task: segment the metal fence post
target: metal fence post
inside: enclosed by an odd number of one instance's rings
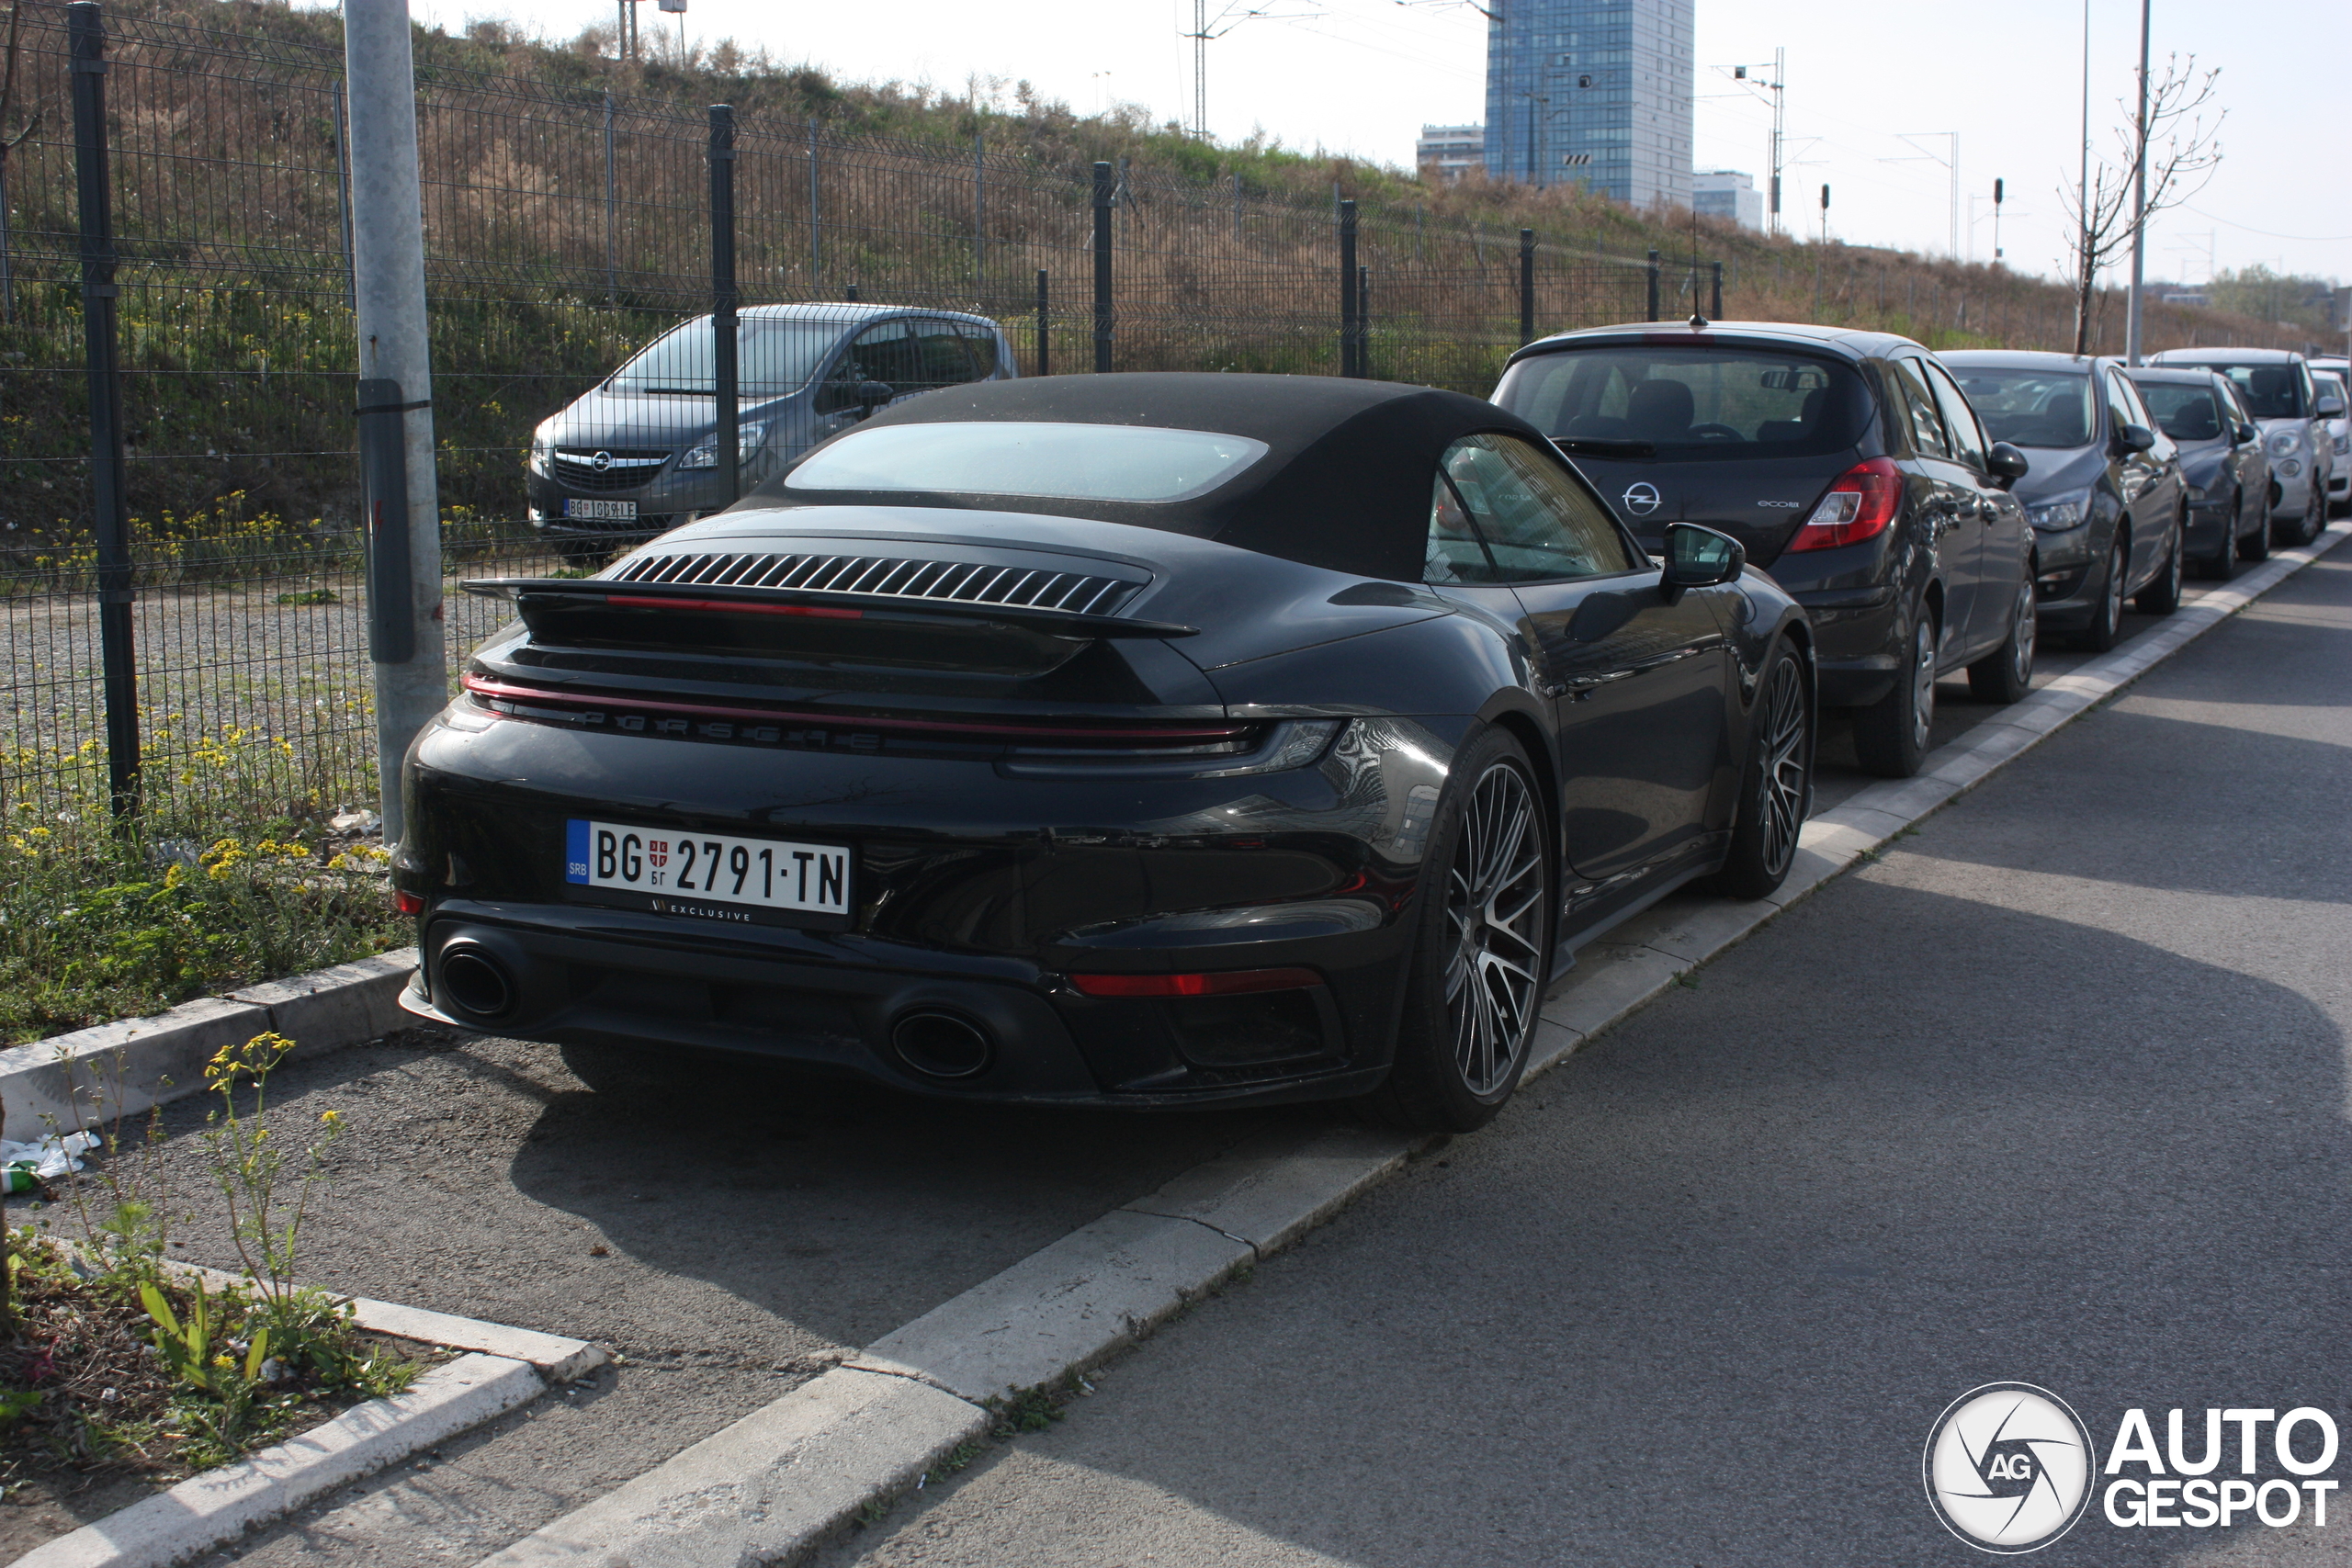
[[[1724,264],[1719,260],[1712,263],[1712,291],[1710,315],[1711,320],[1722,320],[1724,310],[1723,296]]]
[[[1371,315],[1369,265],[1360,265],[1358,269],[1357,301],[1358,344],[1357,349],[1358,375],[1364,378],[1372,378],[1373,373],[1370,353],[1370,324]]]
[[[1358,225],[1356,203],[1351,198],[1338,202],[1337,220],[1340,249],[1340,376],[1352,378],[1359,375],[1357,361],[1357,251]]]
[[[1093,312],[1094,370],[1098,374],[1111,371],[1114,330],[1112,219],[1115,185],[1114,166],[1107,162],[1095,162],[1092,171],[1093,274],[1094,295]]]
[[[1050,375],[1050,331],[1048,271],[1041,268],[1035,272],[1035,374],[1041,377]]]
[[[618,197],[616,152],[616,113],[614,98],[608,90],[603,96],[603,145],[605,183],[605,259],[608,290],[608,304],[617,306],[617,249]]]
[[[810,241],[810,274],[812,282],[822,274],[822,226],[820,181],[820,171],[819,123],[813,116],[807,119],[808,181],[808,196]]]
[[[709,199],[713,310],[714,387],[718,468],[724,493],[731,500],[740,497],[740,414],[738,365],[735,205],[735,120],[730,105],[709,107]]]
[[[92,501],[95,519],[102,671],[111,810],[125,818],[138,810],[141,763],[131,605],[133,601],[117,331],[117,286],[105,105],[105,38],[101,10],[96,0],[78,0],[68,8],[91,446]]]
[[[1661,276],[1660,253],[1655,249],[1648,251],[1646,272],[1646,320],[1653,321],[1660,320],[1660,292]]]
[[[984,276],[986,265],[985,212],[986,182],[984,133],[977,130],[974,137],[973,179],[974,183],[974,220],[973,228],[974,272],[976,280]]]
[[[1522,228],[1520,231],[1519,262],[1520,322],[1520,340],[1522,344],[1533,341],[1536,334],[1534,292],[1535,238],[1532,228]]]

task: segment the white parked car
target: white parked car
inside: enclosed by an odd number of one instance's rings
[[[2327,487],[2329,514],[2334,517],[2352,511],[2352,414],[2342,413],[2325,422],[2333,462]],[[2352,375],[2341,360],[2334,362],[2315,361],[2312,365],[2313,380],[2323,396],[2332,388],[2335,396],[2352,411]]]

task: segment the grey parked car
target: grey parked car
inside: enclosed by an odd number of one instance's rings
[[[2132,595],[2143,611],[2168,615],[2180,602],[2188,501],[2177,446],[2160,430],[2116,359],[2027,351],[1947,352],[1939,356],[1956,378],[1993,438],[2026,449],[2032,466],[2014,489],[2034,529],[2039,614],[2045,629],[2070,631],[2095,651],[2111,648],[2120,635],[2124,600]]]
[[[2149,364],[2167,367],[2205,366],[2220,371],[2234,384],[2258,422],[2278,491],[2271,518],[2274,541],[2290,547],[2310,543],[2324,525],[2328,483],[2335,462],[2325,422],[2345,413],[2343,400],[2332,393],[2321,396],[2303,355],[2286,350],[2198,348],[2168,350],[2150,357]]]
[[[718,468],[711,317],[693,318],[652,342],[603,382],[537,427],[528,457],[529,517],[573,564],[599,563],[614,550],[726,506],[795,460],[818,442],[887,405],[941,387],[1017,377],[1012,347],[997,322],[981,316],[876,304],[819,303],[751,307],[741,311],[738,323],[739,479],[731,494]]]
[[[2258,428],[2228,379],[2206,367],[2143,367],[2127,373],[2161,430],[2177,444],[2189,505],[2185,551],[2202,577],[2222,581],[2234,575],[2239,561],[2258,561],[2267,557],[2273,482]]]

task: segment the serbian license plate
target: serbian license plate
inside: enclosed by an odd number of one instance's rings
[[[614,521],[635,521],[638,516],[638,503],[632,500],[602,500],[566,497],[563,502],[563,516],[575,519]]]
[[[649,895],[657,912],[741,919],[770,912],[846,918],[851,910],[850,851],[844,846],[755,840],[570,818],[565,869],[568,883],[599,891]]]

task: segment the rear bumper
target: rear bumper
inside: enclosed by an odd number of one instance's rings
[[[1322,985],[1237,997],[1142,1000],[1087,998],[1057,974],[1017,961],[910,952],[881,953],[850,940],[837,953],[718,944],[613,911],[447,901],[424,920],[421,967],[401,1001],[410,1013],[462,1027],[558,1043],[616,1047],[680,1065],[715,1053],[794,1064],[928,1095],[1001,1102],[1166,1108],[1317,1099],[1363,1092],[1385,1072],[1388,1041],[1363,1023],[1394,1015],[1396,931],[1366,932],[1353,963],[1333,964],[1330,942],[1250,943],[1246,952],[1199,948],[1183,956],[1203,968],[1274,967],[1309,949],[1324,959]],[[476,1012],[458,999],[482,994],[448,983],[447,960],[461,953],[468,964],[493,965],[511,985],[505,1007]],[[944,1027],[955,1054],[944,1055],[923,1029]]]
[[[1791,590],[1792,595],[1807,612],[1815,635],[1818,701],[1827,707],[1864,706],[1880,700],[1892,686],[1900,662],[1897,590],[1892,584],[1871,589]]]

